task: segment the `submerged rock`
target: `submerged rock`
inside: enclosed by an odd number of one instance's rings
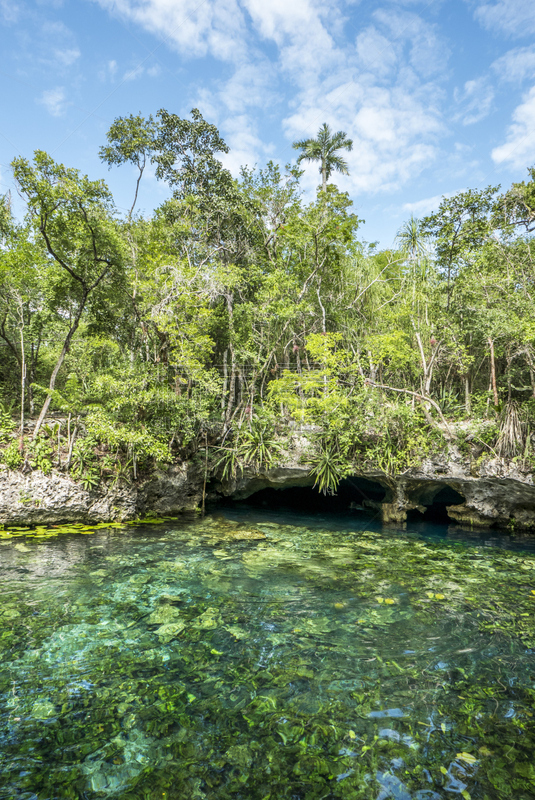
[[[159,627],[156,632],[161,642],[165,644],[169,642],[176,637],[183,631],[186,626],[184,622],[175,622],[173,623],[165,624]]]
[[[212,629],[219,627],[222,623],[219,611],[215,608],[208,608],[191,623],[192,627],[205,630]]]
[[[31,715],[34,719],[41,720],[47,720],[56,715],[56,709],[54,704],[50,701],[46,699],[38,699],[33,705],[31,711]]]
[[[165,624],[175,622],[180,616],[180,611],[172,605],[164,604],[151,613],[147,621],[151,624]]]

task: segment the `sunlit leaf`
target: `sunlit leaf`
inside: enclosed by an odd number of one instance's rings
[[[474,764],[478,761],[477,760],[472,754],[462,751],[464,752],[458,753],[457,752],[456,758],[457,758],[469,764]]]

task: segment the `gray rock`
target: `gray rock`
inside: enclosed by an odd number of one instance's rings
[[[445,454],[425,459],[419,467],[412,468],[400,475],[393,476],[372,468],[355,470],[353,477],[373,481],[386,492],[383,502],[356,497],[363,506],[378,511],[384,524],[402,524],[406,522],[408,512],[414,510],[424,513],[444,489],[457,493],[464,502],[452,502],[446,507],[450,521],[466,527],[508,526],[518,530],[535,529],[535,487],[532,474],[519,468],[516,463],[497,458],[485,461],[476,469],[453,444]],[[310,476],[308,467],[299,462],[300,448],[288,451],[288,463],[269,470],[255,472],[247,469],[237,480],[219,486],[220,494],[238,499],[244,499],[265,488],[283,489],[295,487],[312,486],[314,482]]]
[[[169,467],[168,471],[156,471],[147,479],[136,484],[107,485],[104,481],[96,488],[88,491],[67,475],[54,471],[48,476],[39,471],[33,471],[26,475],[0,468],[0,523],[12,525],[30,525],[81,522],[91,523],[113,521],[125,521],[152,514],[160,516],[172,515],[198,507],[202,494],[202,484],[186,463]]]
[[[442,492],[440,501],[447,504],[447,512],[451,522],[468,527],[509,526],[519,530],[535,529],[535,488],[532,474],[519,468],[517,464],[497,458],[483,461],[477,468],[453,444],[447,452],[425,459],[421,465],[394,477],[374,468],[356,469],[353,476],[374,482],[384,493],[383,501],[363,498],[363,491],[354,498],[357,504],[377,511],[385,524],[404,524],[410,511],[425,512]],[[58,471],[46,476],[37,470],[27,475],[0,468],[0,523],[13,525],[54,524],[65,522],[98,522],[130,520],[148,515],[169,516],[198,508],[202,500],[203,476],[195,466],[184,462],[155,470],[149,477],[136,483],[111,486],[104,483],[90,491]],[[291,437],[282,463],[271,469],[247,469],[235,480],[214,484],[206,498],[214,502],[223,496],[244,499],[265,488],[281,489],[312,486],[314,482],[303,456],[311,447],[305,435]]]

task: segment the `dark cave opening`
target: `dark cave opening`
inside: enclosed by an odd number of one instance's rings
[[[269,487],[262,489],[243,500],[233,500],[231,504],[247,505],[268,510],[283,510],[302,511],[316,513],[367,512],[373,511],[386,497],[387,489],[378,482],[360,477],[350,477],[341,481],[335,494],[324,494],[311,486],[292,487],[277,489]]]
[[[227,498],[219,502],[224,506],[257,509],[276,512],[290,511],[311,514],[356,515],[377,516],[381,509],[380,504],[392,502],[392,491],[373,479],[351,476],[341,481],[335,494],[324,494],[312,486],[301,486],[274,488],[268,487],[258,490],[246,498]],[[419,523],[452,524],[447,512],[447,506],[465,504],[465,498],[455,489],[448,485],[437,486],[437,483],[427,485],[416,492],[408,487],[411,500],[420,507],[407,511],[407,522]]]
[[[447,506],[465,504],[465,497],[447,484],[437,492],[434,487],[419,498],[419,504],[425,507],[424,514],[416,509],[408,512],[407,521],[423,521],[442,524],[449,524],[451,520],[448,515],[447,510]]]

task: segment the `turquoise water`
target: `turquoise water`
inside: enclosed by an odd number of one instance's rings
[[[529,798],[535,797],[535,722],[535,554],[530,540],[490,532],[469,536],[445,527],[413,526],[406,531],[382,531],[375,521],[363,517],[272,513],[245,507],[156,526],[101,530],[92,535],[0,541],[0,799],[119,798],[220,798],[313,800],[322,798],[394,800]]]

